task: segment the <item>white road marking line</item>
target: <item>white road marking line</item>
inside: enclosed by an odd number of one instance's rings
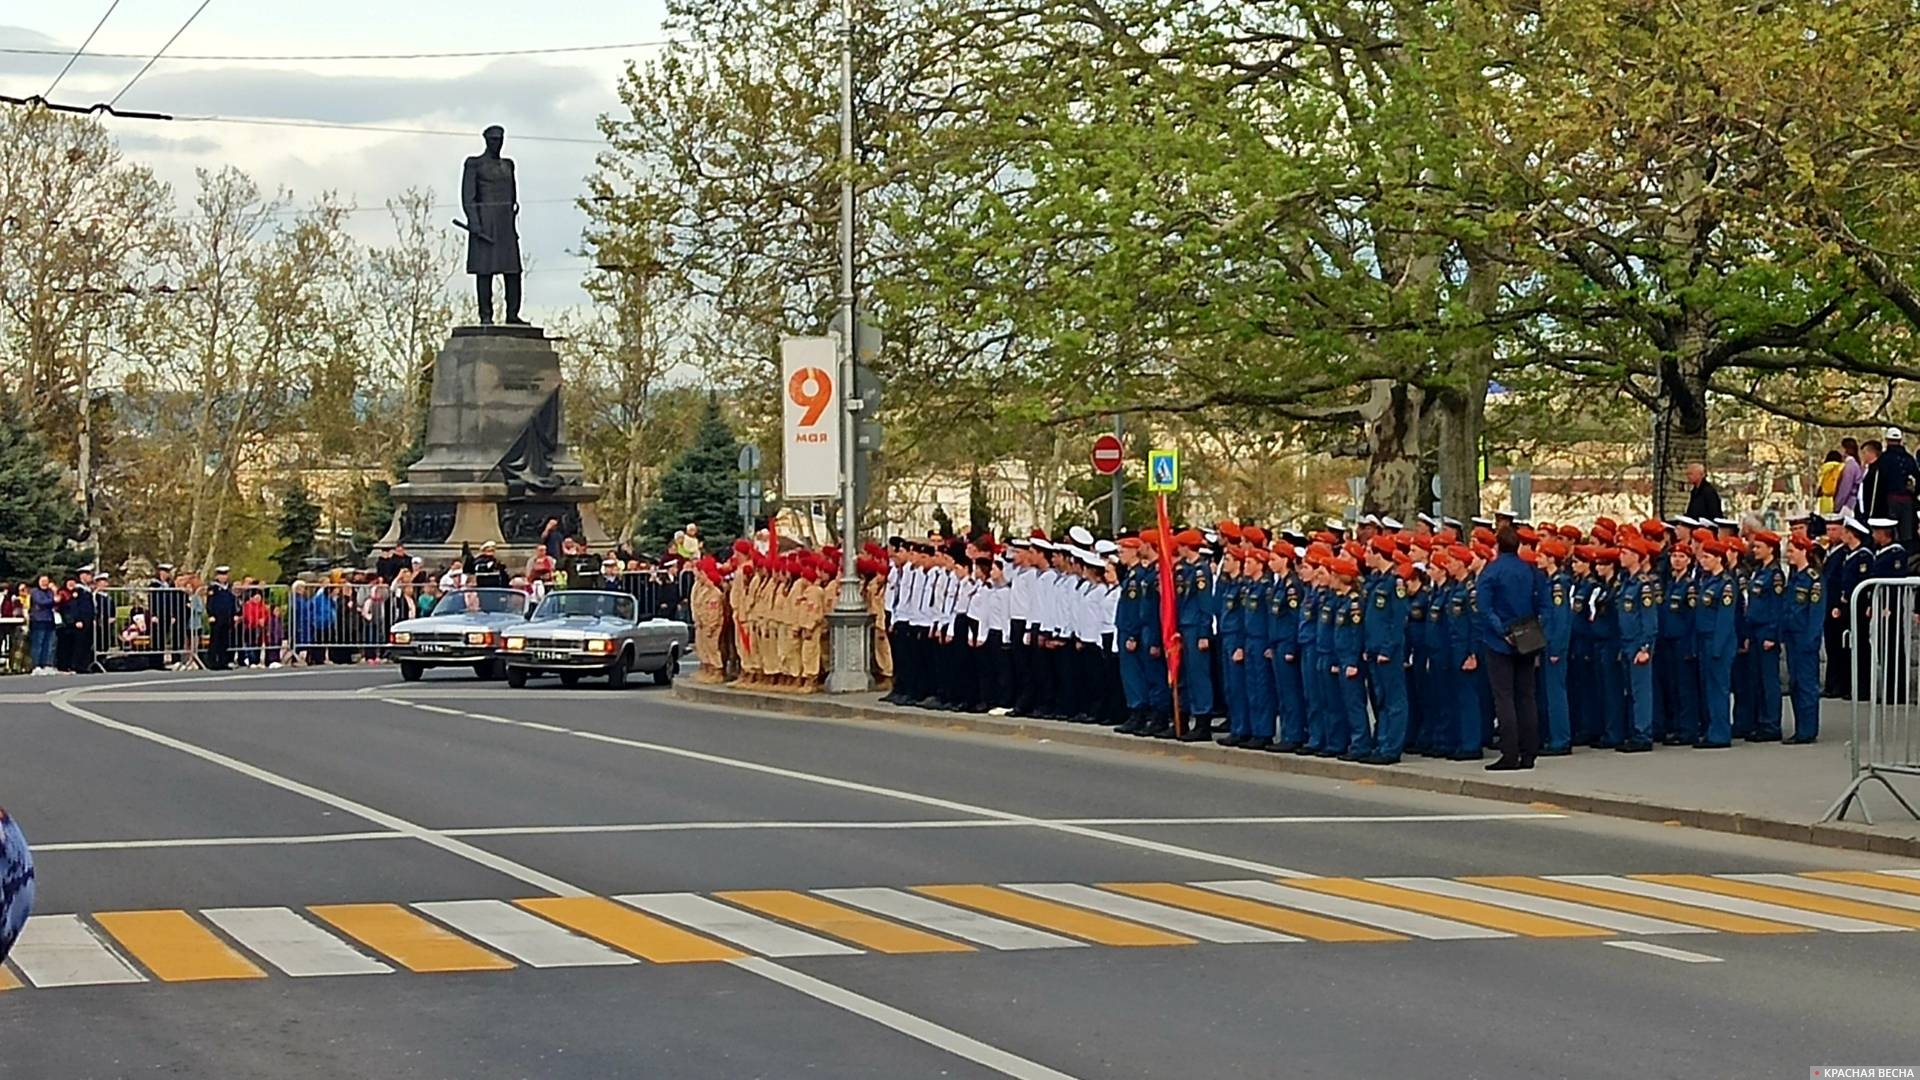
[[[1563,814],[1489,814],[1485,815],[1404,815],[1382,816],[1152,818],[1148,817],[1077,818],[1037,818],[1032,821],[970,818],[867,821],[700,821],[450,828],[434,830],[448,837],[501,837],[617,833],[786,830],[916,830],[1038,828],[1050,825],[1095,826],[1256,826],[1263,825],[1408,823],[1559,819]],[[299,845],[414,838],[402,832],[348,832],[304,835],[171,838],[66,842],[34,845],[35,852],[96,851],[265,845]],[[567,730],[545,725],[530,725],[563,733]]]
[[[291,977],[303,977],[392,973],[391,966],[367,956],[285,907],[211,908],[201,913],[239,943]]]
[[[822,897],[953,937],[999,950],[1084,947],[1087,943],[950,905],[925,897],[889,888],[871,887],[814,890]]]
[[[1776,873],[1753,873],[1714,875],[1726,879],[1780,887],[1913,911],[1920,911],[1920,896],[1838,882],[1805,878],[1790,874]]]
[[[1607,946],[1693,964],[1724,962],[1722,958],[1638,940],[1615,940],[1601,943]]]
[[[1431,940],[1496,939],[1514,937],[1509,933],[1368,902],[1286,887],[1272,881],[1237,881],[1197,882],[1195,886],[1231,895],[1297,909]]]
[[[1920,878],[1920,870],[1890,869],[1889,870],[1879,871],[1880,873],[1912,878]]]
[[[861,954],[862,950],[797,930],[700,895],[689,893],[620,895],[616,900],[772,958]]]
[[[574,737],[814,784],[995,819],[1020,822],[1033,827],[1217,865],[1270,877],[1301,878],[1317,876],[1306,872],[1189,847],[1068,824],[964,802],[683,748],[571,728],[568,733]],[[527,721],[483,714],[469,714],[480,720],[525,728]]]
[[[452,716],[464,716],[464,711],[420,702],[412,702],[412,707],[422,710]]]
[[[415,903],[411,906],[460,932],[536,968],[631,965],[639,960],[569,931],[559,925],[503,901],[482,899]]]
[[[1712,929],[1608,909],[1588,904],[1513,892],[1491,887],[1433,877],[1383,877],[1368,879],[1384,884],[1450,897],[1601,927],[1620,932],[1648,935],[1684,934],[1713,934]]]
[[[446,851],[561,896],[593,896],[591,891],[454,839],[445,837],[387,813],[258,768],[228,756],[138,726],[118,721],[66,701],[71,692],[57,694],[50,702],[62,710],[109,729],[151,741],[347,811],[389,828],[416,834]],[[1069,1080],[1073,1078],[907,1012],[760,958],[751,957],[727,962],[733,966],[875,1022],[894,1031],[1020,1080]]]
[[[1557,880],[1761,918],[1790,924],[1843,933],[1900,932],[1906,928],[1798,909],[1777,904],[1611,875],[1550,875],[1547,880]]]
[[[99,938],[75,915],[51,915],[30,917],[15,943],[10,958],[30,983],[37,987],[51,987],[140,983],[148,981]]]
[[[1074,1080],[1069,1075],[940,1026],[884,1003],[794,970],[756,957],[727,961],[735,967],[752,972],[823,1002],[871,1020],[1017,1080]]]
[[[1300,938],[1220,918],[1078,884],[1006,884],[1010,890],[1089,909],[1211,942],[1222,943],[1274,943],[1299,942]]]
[[[108,729],[161,745],[225,768],[274,787],[293,792],[416,839],[560,896],[589,896],[591,892],[474,845],[337,794],[275,773],[232,757],[141,726],[116,720],[57,696],[50,700],[54,707]]]
[[[281,836],[180,838],[111,841],[93,841],[41,844],[33,844],[34,853],[186,848],[262,845],[279,846],[353,842],[377,840],[412,839],[406,833],[378,832],[339,833]]]

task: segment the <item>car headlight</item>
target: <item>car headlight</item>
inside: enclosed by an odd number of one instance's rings
[[[585,643],[585,650],[592,654],[607,654],[613,651],[613,641],[609,639],[588,639]]]
[[[466,633],[466,642],[470,645],[491,645],[494,638],[492,631],[475,631]]]
[[[391,634],[390,639],[391,643],[395,645],[407,645],[411,643],[412,635],[410,632],[400,631],[396,631]]]
[[[505,648],[509,651],[523,651],[527,640],[523,637],[511,636],[505,639]]]

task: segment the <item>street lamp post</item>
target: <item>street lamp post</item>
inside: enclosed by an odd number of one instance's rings
[[[841,277],[839,297],[841,331],[837,342],[840,377],[841,470],[840,477],[842,555],[838,601],[828,617],[832,643],[832,667],[826,684],[830,693],[865,692],[870,686],[870,632],[872,620],[864,602],[856,564],[859,542],[855,488],[857,401],[853,396],[855,360],[855,300],[854,75],[854,0],[842,0],[841,81],[841,211],[840,234]]]

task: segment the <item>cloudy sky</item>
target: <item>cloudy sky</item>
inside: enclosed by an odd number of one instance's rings
[[[593,164],[594,144],[536,141],[525,136],[597,141],[596,116],[617,107],[616,84],[626,60],[652,54],[645,49],[489,58],[335,62],[161,59],[119,103],[120,107],[188,116],[263,117],[460,132],[458,137],[201,123],[108,121],[127,155],[147,164],[184,199],[191,197],[195,168],[242,167],[267,189],[286,188],[300,201],[330,190],[366,209],[354,216],[360,236],[379,241],[387,222],[382,201],[409,187],[430,187],[440,202],[456,203],[461,160],[480,149],[478,132],[490,123],[503,124],[520,179],[522,251],[528,263],[527,305],[536,322],[555,309],[584,301],[578,285],[586,264],[576,253],[584,218],[572,204]],[[659,41],[662,0],[562,0],[543,4],[494,0],[340,0],[310,6],[264,0],[214,0],[169,51],[178,57],[355,54],[520,50]],[[89,104],[110,99],[197,7],[201,0],[123,0],[53,96],[61,102]],[[73,50],[84,40],[111,0],[71,0],[61,5],[11,5],[0,16],[0,50]],[[66,58],[0,51],[0,94],[43,94]],[[450,234],[457,205],[435,213]],[[135,54],[143,59],[96,58],[93,54]]]

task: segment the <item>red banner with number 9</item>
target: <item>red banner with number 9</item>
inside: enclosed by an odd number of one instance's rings
[[[788,381],[787,392],[790,399],[804,411],[800,421],[800,427],[813,427],[833,402],[833,388],[830,376],[819,367],[803,367],[794,371]]]

